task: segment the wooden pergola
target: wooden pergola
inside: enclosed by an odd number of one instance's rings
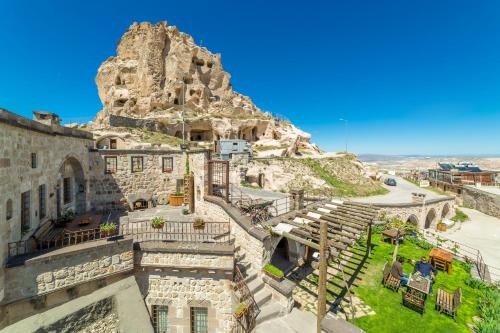
[[[320,226],[323,221],[327,224],[328,245],[331,255],[337,254],[348,249],[351,246],[360,238],[363,232],[367,232],[367,250],[369,251],[371,247],[371,226],[378,213],[377,209],[368,205],[352,202],[333,199],[329,201],[318,202],[283,218],[274,223],[273,232],[282,236],[296,241],[319,251],[320,237]]]
[[[317,323],[317,333],[321,332],[321,321],[325,315],[326,311],[327,267],[329,258],[337,261],[342,274],[347,293],[354,277],[351,278],[351,282],[347,281],[341,262],[341,254],[348,251],[362,235],[365,231],[367,236],[366,245],[366,251],[361,266],[370,254],[372,234],[371,230],[373,221],[378,215],[377,209],[365,204],[333,199],[328,201],[319,202],[274,221],[272,229],[273,233],[295,241],[308,247],[319,251],[319,269]]]

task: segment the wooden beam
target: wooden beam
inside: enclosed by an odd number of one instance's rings
[[[287,232],[283,232],[282,235],[286,238],[291,239],[300,243],[304,245],[306,245],[319,251],[320,250],[320,246],[317,244],[313,242],[299,237],[294,235]]]
[[[318,293],[317,316],[317,333],[321,333],[321,322],[326,312],[326,300],[327,278],[327,264],[328,266],[327,249],[328,238],[327,236],[328,226],[325,220],[320,224],[320,247],[319,270]]]

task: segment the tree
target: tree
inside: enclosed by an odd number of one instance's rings
[[[417,231],[417,227],[413,224],[411,223],[405,222],[397,218],[392,218],[386,225],[386,229],[396,229],[397,231],[396,242],[394,251],[393,256],[393,263],[396,261],[398,252],[400,235],[404,235],[409,233],[413,231],[415,232]]]

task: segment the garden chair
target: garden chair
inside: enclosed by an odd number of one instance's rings
[[[399,290],[401,282],[400,279],[397,278],[392,275],[390,271],[390,267],[388,263],[386,262],[385,267],[384,265],[383,279],[382,283],[384,286],[397,292]]]
[[[437,294],[436,305],[436,309],[441,313],[445,313],[451,316],[455,319],[456,314],[457,310],[460,305],[462,301],[462,293],[461,288],[457,288],[453,294],[447,292],[439,287]]]

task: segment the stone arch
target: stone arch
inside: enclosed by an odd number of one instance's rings
[[[86,211],[87,202],[86,201],[86,183],[84,170],[81,162],[74,156],[68,155],[63,161],[60,166],[58,175],[57,188],[58,193],[56,198],[57,202],[57,215],[60,216],[62,208],[71,209],[77,214],[84,214]],[[64,179],[69,177],[69,190],[70,200],[65,203],[64,196]]]
[[[442,209],[441,215],[441,219],[447,218],[450,213],[450,205],[449,203],[445,203]]]
[[[437,216],[436,212],[434,208],[431,208],[427,213],[426,217],[425,222],[424,228],[427,229],[434,225],[436,220],[436,216]]]
[[[418,217],[416,215],[412,214],[407,218],[406,222],[409,223],[410,223],[415,226],[418,226],[419,222]]]

